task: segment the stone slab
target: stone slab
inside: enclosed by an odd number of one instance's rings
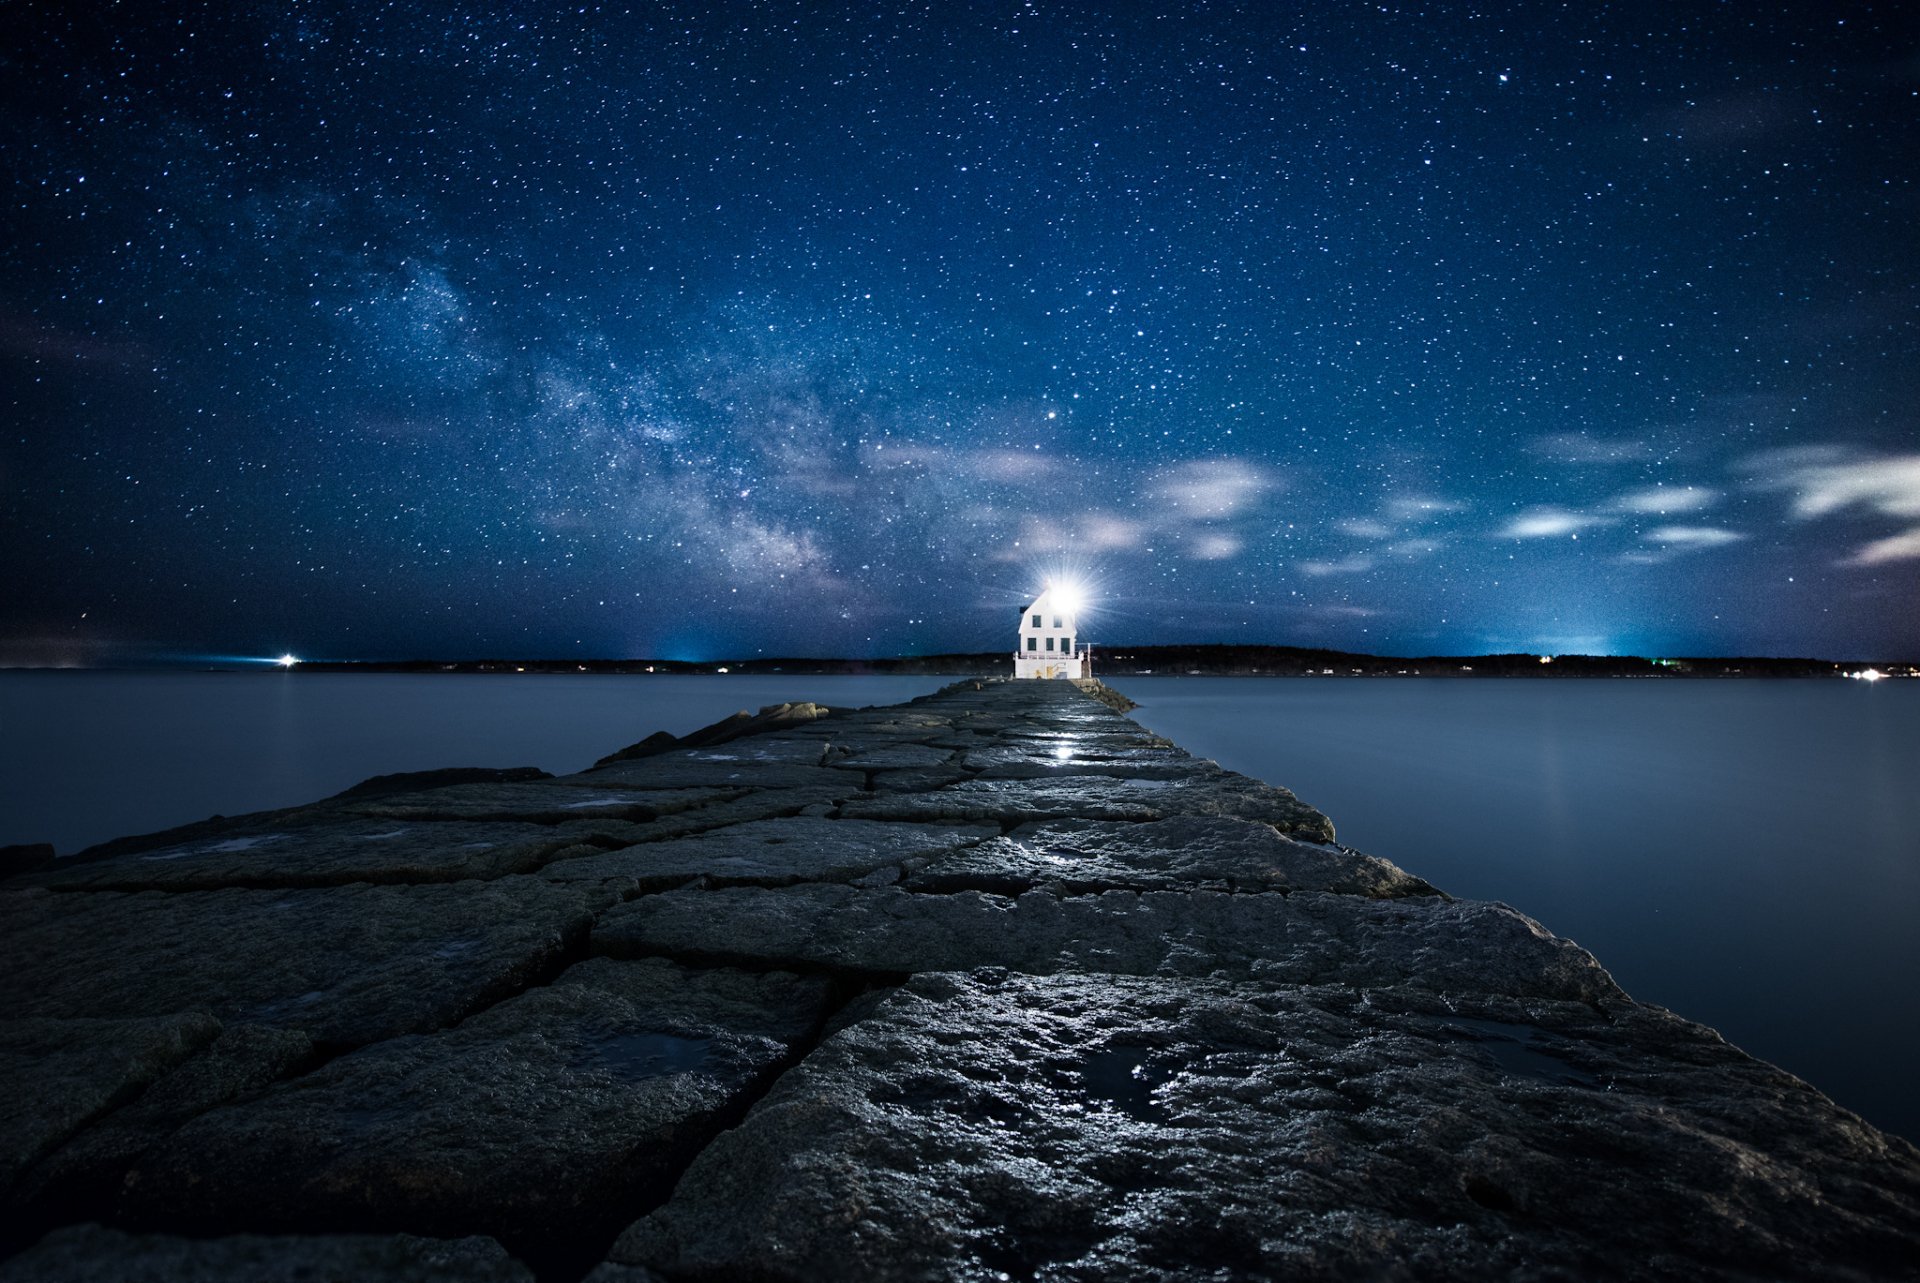
[[[0,893],[0,938],[6,945],[9,983],[0,990],[0,1019],[150,1016],[199,1009],[223,1021],[303,1029],[325,1043],[353,1045],[440,1026],[531,981],[587,932],[592,913],[615,897],[599,887],[557,885],[529,875],[495,880],[399,887],[358,884],[334,888],[184,892],[56,892],[35,888]]]
[[[612,1259],[680,1278],[888,1280],[1462,1279],[1906,1278],[1920,1234],[1920,1153],[1875,1131],[1790,1076],[1665,1013],[1627,1006],[1605,1015],[1573,1003],[1445,1004],[1428,994],[1279,989],[1207,982],[986,974],[920,976],[832,1035],[737,1127],[702,1152],[666,1204],[620,1237]]]
[[[534,1283],[533,1271],[510,1258],[495,1240],[481,1237],[447,1240],[405,1235],[262,1236],[253,1234],[199,1240],[166,1235],[138,1235],[89,1224],[59,1229],[21,1255],[0,1264],[0,1283],[97,1283],[104,1279],[131,1283]]]
[[[216,1039],[142,1090],[134,1099],[91,1124],[30,1169],[15,1189],[24,1217],[37,1224],[54,1224],[73,1219],[74,1213],[115,1206],[127,1171],[135,1162],[185,1121],[218,1105],[259,1091],[309,1066],[316,1056],[311,1039],[301,1031],[239,1024],[221,1031]]]
[[[850,798],[843,809],[846,817],[908,821],[993,822],[1012,824],[1071,818],[1141,821],[1180,815],[1223,815],[1265,822],[1285,832],[1326,842],[1333,841],[1332,823],[1290,793],[1229,772],[1175,779],[1082,777],[1032,780],[967,780],[931,792]]]
[[[690,970],[659,959],[628,963],[594,959],[442,1032],[392,1039],[354,1052],[252,1099],[213,1110],[188,1123],[135,1168],[127,1180],[126,1206],[137,1222],[195,1229],[238,1223],[273,1232],[312,1232],[347,1227],[456,1236],[485,1230],[530,1260],[564,1257],[574,1242],[612,1231],[632,1207],[661,1198],[690,1157],[816,1028],[827,1012],[827,983],[783,973]]]
[[[635,789],[590,788],[555,781],[458,786],[341,804],[340,811],[395,820],[471,820],[518,821],[553,824],[586,818],[648,820],[740,796],[746,790],[717,788]]]
[[[748,740],[709,750],[682,751],[615,763],[561,778],[558,783],[582,787],[616,789],[668,790],[689,788],[780,789],[811,787],[844,787],[844,782],[819,760],[829,755],[820,744],[808,745],[814,760],[809,762],[757,759],[749,755],[745,746],[756,741]]]
[[[558,881],[591,881],[612,878],[631,879],[637,889],[649,891],[671,888],[702,877],[715,886],[748,884],[774,886],[806,881],[850,881],[905,862],[930,860],[997,836],[998,828],[795,817],[742,823],[680,840],[651,843],[555,861],[541,875]]]
[[[341,815],[329,823],[273,826],[75,865],[33,879],[39,884],[63,890],[186,890],[228,887],[293,887],[341,885],[357,881],[389,883],[436,882],[494,878],[535,869],[553,852],[578,840],[571,832],[537,824],[387,821]]]
[[[980,890],[1012,895],[1047,884],[1080,894],[1111,889],[1164,890],[1211,888],[1248,891],[1327,891],[1377,897],[1436,894],[1432,887],[1388,862],[1337,846],[1294,840],[1263,823],[1223,817],[1183,816],[1142,823],[1069,820],[1024,826],[1007,836],[943,855],[908,879],[909,889],[941,892]]]
[[[124,1102],[218,1036],[219,1024],[203,1012],[126,1019],[67,1019],[31,1018],[0,1021],[0,1204],[8,1201],[26,1169],[84,1126]]]
[[[1583,1001],[1621,998],[1620,990],[1590,954],[1504,905],[1425,898],[1381,900],[1308,891],[1290,895],[1116,891],[1065,898],[1040,889],[1012,898],[975,892],[940,895],[815,883],[776,889],[742,887],[651,895],[608,909],[593,929],[592,948],[610,956],[672,955],[889,974],[999,966],[1026,973],[1095,972],[1135,975],[1227,976],[1279,984],[1411,985],[1443,992],[1500,993]]]

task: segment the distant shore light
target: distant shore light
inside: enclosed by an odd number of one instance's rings
[[[285,669],[290,669],[301,662],[297,657],[290,653],[284,653],[274,662],[279,666]]]

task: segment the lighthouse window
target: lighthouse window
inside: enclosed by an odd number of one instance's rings
[[[1042,616],[1038,614],[1032,615],[1032,625],[1037,628],[1042,627]]]
[[[1030,636],[1027,640],[1027,650],[1034,651],[1038,649],[1038,639]]]
[[[1045,640],[1045,650],[1052,651],[1055,647],[1055,640],[1052,636],[1048,636]]]

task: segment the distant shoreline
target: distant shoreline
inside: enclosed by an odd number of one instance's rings
[[[1850,661],[1771,657],[1662,657],[1513,654],[1401,657],[1284,646],[1181,646],[1094,647],[1095,674],[1106,679],[1139,676],[1633,678],[1789,678],[1920,677],[1920,664],[1904,661]],[[334,673],[470,674],[773,675],[993,676],[1009,672],[1011,651],[865,659],[786,657],[759,657],[694,661],[659,659],[516,659],[300,661],[294,671]]]

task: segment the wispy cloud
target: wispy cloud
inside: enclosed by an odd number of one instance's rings
[[[1277,482],[1266,470],[1248,461],[1235,459],[1206,459],[1185,462],[1163,472],[1153,490],[1153,496],[1174,513],[1188,520],[1215,520],[1233,517],[1257,502],[1264,494],[1276,488]]]
[[[1708,488],[1690,485],[1682,486],[1657,485],[1627,492],[1614,499],[1610,506],[1619,511],[1641,514],[1660,515],[1696,511],[1712,506],[1719,498],[1719,492]]]
[[[1298,567],[1303,574],[1316,577],[1343,574],[1363,573],[1374,568],[1376,563],[1372,557],[1362,554],[1356,554],[1335,560],[1311,560],[1299,562]]]
[[[1858,565],[1876,565],[1893,561],[1920,558],[1920,527],[1916,527],[1899,534],[1873,541],[1859,549],[1847,560],[1847,564]]]
[[[1558,433],[1535,438],[1528,446],[1530,452],[1551,462],[1579,465],[1598,465],[1637,462],[1653,459],[1655,452],[1653,444],[1642,438],[1601,436],[1585,433]]]
[[[1704,526],[1675,526],[1659,527],[1646,532],[1643,538],[1650,542],[1686,549],[1703,549],[1723,546],[1742,541],[1747,537],[1744,533],[1724,528]]]
[[[1378,520],[1367,518],[1341,520],[1334,522],[1334,529],[1356,538],[1367,539],[1389,539],[1394,533],[1393,528]]]
[[[1594,513],[1553,506],[1538,506],[1522,512],[1509,521],[1499,533],[1506,537],[1524,539],[1543,538],[1577,534],[1581,530],[1609,523],[1610,518]]]
[[[1760,487],[1792,492],[1791,511],[1797,519],[1810,520],[1850,513],[1893,518],[1905,522],[1920,522],[1920,454],[1873,457],[1829,446],[1759,455],[1746,462]],[[1869,566],[1920,557],[1920,524],[1912,524],[1905,531],[1866,542],[1841,564]]]
[[[1463,501],[1441,497],[1422,495],[1407,495],[1392,498],[1386,501],[1383,508],[1393,520],[1405,522],[1420,522],[1436,520],[1442,517],[1467,511],[1470,505]]]

